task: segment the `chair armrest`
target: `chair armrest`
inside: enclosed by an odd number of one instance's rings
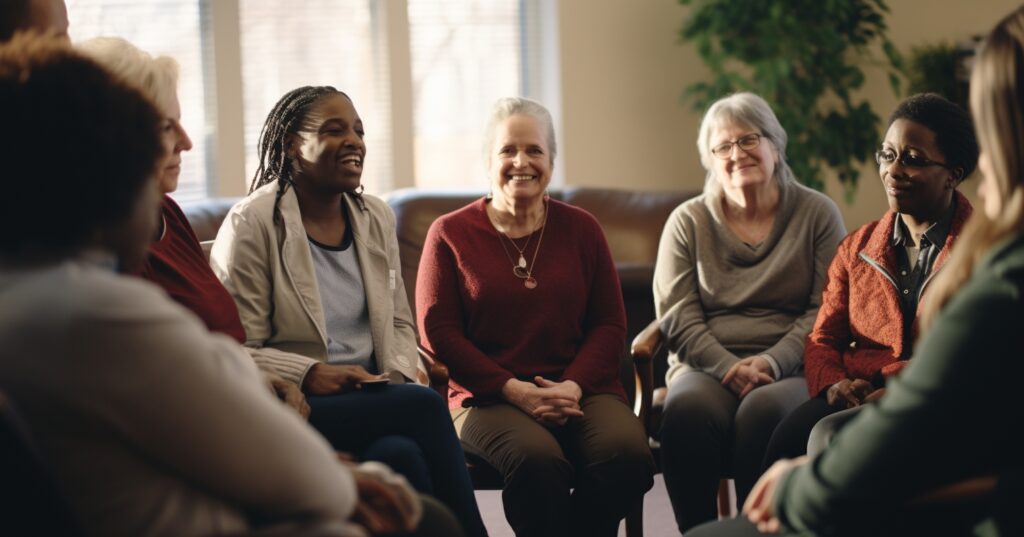
[[[998,481],[998,477],[994,475],[988,475],[971,478],[931,490],[908,502],[911,507],[943,505],[942,504],[967,502],[986,499],[994,494]]]
[[[651,421],[651,411],[654,386],[653,375],[653,358],[662,348],[664,340],[657,318],[641,331],[632,341],[630,356],[635,369],[636,397],[634,412],[642,422],[648,435],[652,436],[654,425]]]
[[[450,377],[448,367],[439,362],[431,352],[417,344],[417,350],[421,359],[426,366],[429,380],[429,386],[437,392],[447,404],[448,398],[448,388]]]

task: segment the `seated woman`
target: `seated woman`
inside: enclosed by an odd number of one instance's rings
[[[245,334],[233,299],[213,272],[191,227],[177,203],[168,195],[177,189],[182,160],[181,153],[192,149],[192,142],[180,122],[181,114],[177,91],[178,66],[174,59],[166,56],[153,57],[122,38],[98,37],[81,43],[76,47],[125,81],[135,86],[154,102],[163,114],[161,132],[165,150],[165,160],[158,166],[157,187],[162,196],[158,233],[144,262],[136,274],[160,286],[176,301],[195,313],[211,331],[224,334],[241,343],[245,343]],[[281,351],[244,347],[265,372],[278,395],[305,417],[309,415],[309,407],[297,385],[278,376],[268,364]],[[378,460],[377,453],[371,453],[365,458]]]
[[[771,432],[785,416],[807,399],[805,381],[799,376],[806,336],[816,317],[827,268],[845,231],[838,208],[828,197],[798,184],[785,160],[787,136],[765,100],[751,93],[738,93],[715,102],[703,117],[697,145],[707,174],[704,194],[682,204],[668,219],[660,243],[654,278],[655,308],[670,351],[667,381],[669,389],[661,424],[662,468],[680,532],[716,516],[715,493],[720,476],[735,477],[737,499],[742,502],[756,480]]]
[[[387,457],[420,491],[432,494],[453,510],[469,536],[485,535],[460,445],[441,398],[427,387],[401,383],[425,379],[418,356],[413,323],[400,272],[393,213],[382,200],[362,193],[360,181],[366,149],[362,122],[348,96],[331,87],[301,87],[286,94],[275,106],[264,125],[259,142],[260,162],[249,197],[237,204],[225,218],[211,253],[211,265],[236,302],[247,346],[278,351],[267,356],[265,364],[302,387],[311,408],[310,421],[337,449],[365,456],[367,451],[399,450],[405,455]],[[390,380],[392,386],[375,386],[369,381]]]
[[[341,465],[328,444],[268,394],[251,360],[230,339],[214,334],[150,283],[117,275],[116,268],[132,269],[142,261],[154,232],[159,201],[152,176],[164,153],[159,132],[162,116],[145,97],[61,42],[21,35],[0,46],[0,156],[7,165],[7,191],[0,199],[0,386],[12,399],[87,535],[217,535],[245,533],[268,523],[320,523],[338,525],[343,534],[363,534],[347,523],[391,505],[388,497],[372,493],[376,485]],[[390,529],[407,529],[414,518],[400,515]]]
[[[1012,424],[1024,423],[1024,409],[1019,396],[1019,380],[1024,374],[1024,339],[1019,334],[1024,321],[1024,172],[1024,123],[1024,9],[1018,9],[998,24],[983,42],[972,71],[970,100],[981,149],[978,167],[983,175],[978,191],[983,207],[970,219],[940,274],[933,280],[921,319],[922,335],[908,366],[887,384],[885,397],[861,411],[817,458],[778,461],[759,481],[744,509],[747,517],[701,527],[690,535],[704,537],[772,534],[911,535],[1020,535],[1020,453],[1024,447]],[[980,513],[965,504],[937,504],[920,515],[924,497],[938,503],[940,494],[925,494],[969,478],[996,475],[995,497]],[[983,516],[985,533],[974,533]]]
[[[812,426],[826,416],[880,397],[884,392],[884,381],[908,363],[918,331],[918,317],[934,276],[940,272],[972,211],[971,203],[955,188],[975,170],[979,150],[969,114],[957,105],[936,94],[919,94],[904,100],[891,114],[885,140],[875,156],[890,209],[882,219],[866,224],[845,238],[830,266],[818,316],[804,351],[805,375],[811,398],[781,422],[771,438],[762,467],[766,469],[777,460],[805,454]]]
[[[618,276],[600,226],[588,212],[545,197],[555,159],[555,137],[550,114],[542,105],[526,99],[499,99],[492,113],[485,150],[491,184],[491,195],[436,220],[428,232],[417,277],[416,302],[422,343],[449,367],[453,383],[450,407],[468,407],[461,430],[462,444],[500,471],[506,480],[503,495],[506,516],[517,535],[616,535],[619,522],[652,485],[653,463],[643,427],[627,406],[618,373],[626,331],[623,304]]]

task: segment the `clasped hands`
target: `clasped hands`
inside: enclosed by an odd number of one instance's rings
[[[874,401],[882,397],[885,392],[884,388],[876,389],[869,381],[862,379],[844,379],[829,387],[826,393],[827,401],[830,406],[841,408],[852,408],[862,404]]]
[[[755,388],[774,382],[773,371],[768,359],[761,355],[755,355],[740,360],[729,369],[722,379],[721,384],[727,387],[742,399]]]
[[[565,424],[570,417],[582,417],[583,413],[579,404],[582,396],[582,389],[575,381],[567,380],[556,382],[536,375],[533,383],[512,379],[506,382],[502,389],[502,394],[505,399],[533,417],[542,424],[552,427],[559,427]]]

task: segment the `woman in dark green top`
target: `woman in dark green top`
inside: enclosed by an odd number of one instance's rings
[[[985,210],[975,212],[942,275],[924,314],[924,335],[908,368],[890,383],[880,404],[866,409],[839,433],[830,446],[817,458],[784,460],[771,467],[754,488],[744,506],[745,519],[704,526],[687,535],[702,536],[789,532],[821,535],[938,534],[971,534],[1019,535],[1021,521],[1012,511],[1019,505],[1022,445],[1013,426],[1024,422],[1024,404],[1020,397],[1020,379],[1024,377],[1024,214],[1024,11],[1023,7],[1008,16],[988,36],[975,66],[971,83],[971,106],[982,151],[978,166],[984,176],[978,190]],[[966,508],[964,503],[919,505],[929,493],[976,477],[982,485],[995,486],[995,499]]]

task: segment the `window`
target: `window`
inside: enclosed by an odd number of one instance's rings
[[[207,18],[204,14],[204,3],[194,0],[67,0],[70,23],[69,33],[74,42],[101,36],[121,36],[151,54],[172,56],[180,65],[178,94],[182,112],[182,124],[193,140],[194,148],[183,158],[181,176],[178,189],[173,195],[179,202],[207,197],[208,153],[208,140],[215,130],[205,128],[208,123],[205,96],[208,81],[204,75],[204,49],[203,28],[207,26]]]
[[[416,185],[427,187],[487,187],[482,146],[485,123],[491,106],[499,97],[524,94],[522,87],[520,4],[519,0],[409,0],[408,9],[412,71],[414,123],[415,133],[414,145]]]
[[[367,158],[363,181],[368,191],[377,194],[402,186],[487,188],[481,146],[485,119],[495,99],[508,95],[527,95],[543,100],[558,120],[558,104],[544,100],[534,75],[551,56],[538,54],[540,37],[553,44],[548,22],[533,24],[537,11],[552,17],[556,7],[543,0],[305,0],[299,3],[276,0],[67,0],[73,41],[104,35],[122,36],[148,52],[173,56],[181,66],[179,90],[184,125],[196,145],[184,158],[180,186],[174,197],[181,201],[219,194],[244,195],[257,166],[256,146],[260,130],[271,108],[284,93],[302,85],[331,85],[350,95],[366,127]],[[214,43],[227,43],[214,54]],[[241,52],[230,52],[236,42]]]
[[[246,168],[247,181],[251,180],[258,164],[257,143],[260,129],[275,103],[288,91],[303,86],[331,85],[346,93],[353,101],[366,129],[367,158],[363,176],[364,186],[373,193],[388,190],[392,187],[391,166],[390,108],[386,90],[388,86],[386,62],[378,53],[384,45],[370,0],[305,0],[301,2],[282,2],[278,0],[240,0]]]

